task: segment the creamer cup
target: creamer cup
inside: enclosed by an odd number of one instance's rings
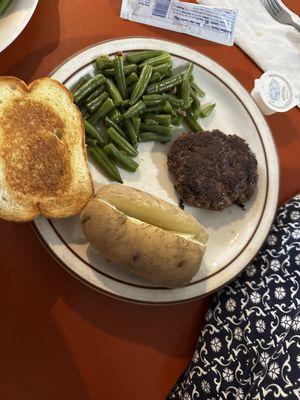
[[[251,94],[254,99],[264,115],[269,115],[273,114],[277,112],[285,112],[291,109],[297,105],[299,98],[296,94],[294,88],[285,76],[278,72],[274,71],[266,71],[260,78],[255,80],[255,84]]]

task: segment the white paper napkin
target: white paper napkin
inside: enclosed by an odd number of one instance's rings
[[[263,5],[261,0],[197,0],[200,4],[213,5],[234,8],[239,10],[237,25],[236,29],[235,42],[260,67],[265,71],[272,70],[280,72],[286,76],[293,85],[297,92],[300,93],[300,33],[294,28],[290,26],[281,24],[273,19]]]

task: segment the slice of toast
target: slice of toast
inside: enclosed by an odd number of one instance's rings
[[[53,79],[47,78],[38,79],[28,86],[19,78],[0,76],[0,218],[15,221],[29,221],[41,214],[47,217],[61,218],[79,214],[93,193],[93,186],[88,167],[85,146],[84,129],[80,112],[74,104],[71,93],[61,84]]]

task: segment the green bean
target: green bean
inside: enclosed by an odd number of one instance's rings
[[[162,108],[163,112],[167,113],[168,114],[172,114],[173,110],[171,103],[167,100],[165,100],[162,105]]]
[[[140,114],[140,113],[145,107],[145,105],[143,101],[141,100],[135,104],[128,108],[128,110],[123,114],[123,118],[125,119],[134,117]]]
[[[143,98],[143,102],[144,102],[146,106],[154,106],[158,104],[160,104],[164,101],[164,97],[162,95],[158,94],[153,94],[151,95],[144,95]]]
[[[172,130],[172,128],[170,127],[159,125],[151,125],[143,123],[141,123],[141,131],[146,132],[151,132],[158,133],[162,135],[170,135]]]
[[[108,136],[111,141],[116,144],[119,148],[130,156],[132,157],[136,157],[138,154],[137,150],[113,128],[111,127],[107,129]]]
[[[127,138],[132,145],[135,145],[137,142],[137,137],[136,132],[132,123],[130,119],[125,119],[124,121],[125,131],[126,129],[126,134]]]
[[[183,117],[177,114],[173,115],[171,117],[171,124],[175,126],[179,126],[181,125],[183,121]]]
[[[127,87],[125,79],[124,64],[124,60],[122,56],[116,56],[114,60],[114,66],[115,78],[117,86],[124,100],[127,98]]]
[[[75,91],[74,91],[73,95],[75,103],[78,103],[98,87],[102,85],[106,80],[106,79],[102,74],[98,74],[92,78],[80,87]]]
[[[191,88],[201,97],[204,97],[205,96],[205,92],[194,82],[192,80],[191,84]]]
[[[104,147],[104,151],[110,156],[117,162],[118,162],[126,169],[131,172],[135,172],[136,171],[138,167],[138,163],[137,163],[131,158],[119,151],[113,143],[110,143]]]
[[[114,103],[117,107],[121,105],[123,101],[123,99],[118,89],[114,83],[112,79],[107,79],[106,82],[106,86],[110,96],[112,99]]]
[[[175,96],[171,94],[165,94],[165,93],[161,96],[166,99],[174,106],[178,108],[184,107],[183,106],[183,100],[178,98]]]
[[[120,126],[111,119],[110,120],[109,116],[106,116],[105,119],[105,123],[106,127],[111,127],[115,129],[119,134],[125,138],[126,138],[126,134],[125,133]]]
[[[83,119],[87,119],[86,120],[91,116],[91,114],[88,110],[84,109],[81,109],[81,111]]]
[[[96,65],[98,70],[100,70],[112,68],[114,67],[114,61],[107,56],[102,56],[97,58],[96,59]]]
[[[188,65],[187,69],[184,71],[183,75],[190,80],[191,80],[192,75],[194,67],[194,64],[190,62]]]
[[[86,97],[85,101],[85,105],[86,104],[93,100],[105,91],[106,87],[105,85],[101,85],[101,86],[95,89],[90,95]]]
[[[105,102],[88,118],[88,122],[92,123],[90,124],[95,124],[100,120],[103,118],[112,111],[115,107],[113,100],[109,98],[105,100]]]
[[[83,122],[86,134],[89,138],[95,139],[99,144],[100,146],[104,146],[105,144],[105,142],[102,136],[101,137],[101,132],[94,126],[89,122],[87,120],[83,120]]]
[[[166,75],[168,74],[162,72],[160,75],[161,75],[161,81],[162,81],[169,77],[169,75]]]
[[[134,83],[138,81],[138,77],[136,73],[134,72],[132,72],[126,79],[126,85],[129,86]]]
[[[86,102],[86,106],[91,113],[95,112],[103,103],[109,96],[107,92],[104,92],[97,97],[91,101],[87,103]]]
[[[132,93],[136,84],[136,83],[137,82],[133,83],[129,86],[127,88],[128,95],[130,96]]]
[[[197,95],[196,94],[192,88],[191,90],[191,97],[193,101],[192,106],[192,112],[193,116],[196,121],[199,119],[201,110],[200,111],[201,105],[201,104],[199,100]]]
[[[130,104],[133,105],[142,97],[147,87],[152,75],[153,67],[150,65],[145,65],[142,70],[139,79],[135,85],[135,86],[131,95]]]
[[[144,61],[163,54],[165,53],[163,51],[151,50],[143,50],[145,51],[140,51],[134,52],[127,54],[126,58],[128,62],[133,64],[137,64]]]
[[[158,65],[154,67],[153,68],[153,73],[155,72],[164,73],[168,73],[169,69],[170,71],[171,64],[169,63],[166,63]]]
[[[109,177],[115,180],[120,183],[123,183],[122,179],[119,172],[117,168],[113,162],[101,148],[97,147],[88,146],[88,151],[89,153],[97,164],[98,165],[106,172]]]
[[[190,77],[192,74],[193,68],[193,64],[189,62],[189,65],[186,71],[184,72],[182,80],[181,89],[181,97],[183,101],[183,109],[186,110],[190,108],[191,102],[191,88]]]
[[[158,82],[162,80],[162,75],[158,72],[153,72],[152,76],[149,83],[151,84],[154,83]]]
[[[155,105],[157,106],[148,107],[144,108],[140,113],[142,114],[149,113],[156,113],[161,112],[163,111],[162,106],[163,105]]]
[[[172,64],[170,64],[168,69],[164,72],[163,71],[163,75],[166,77],[170,77],[173,76],[172,68]]]
[[[139,140],[140,142],[157,141],[163,143],[169,142],[171,139],[171,135],[162,135],[157,133],[149,132],[141,132],[139,136]]]
[[[169,126],[171,123],[171,115],[165,114],[154,114],[151,113],[143,115],[143,117],[146,121],[146,119],[150,119],[155,121],[159,124]]]
[[[125,64],[124,69],[125,76],[127,76],[134,72],[137,72],[137,65],[135,64],[128,64],[130,65],[126,65]]]
[[[150,125],[158,125],[160,124],[156,121],[152,119],[145,118],[143,121],[145,124]]]
[[[152,65],[150,66],[154,67],[161,64],[169,63],[171,59],[171,57],[169,53],[165,53],[160,55],[146,60],[140,64],[140,67],[147,65]]]
[[[147,94],[151,94],[164,92],[169,90],[179,85],[182,81],[182,79],[180,75],[178,74],[159,82],[149,85],[147,89]]]
[[[186,114],[185,120],[189,128],[194,132],[202,132],[203,130],[202,128],[194,118],[190,111],[187,111]]]
[[[131,74],[133,72],[137,72],[137,65],[135,64],[124,65],[124,70],[125,76],[127,76]],[[110,68],[112,69],[108,69],[101,71],[104,76],[109,77],[114,77],[115,75],[115,73],[114,68]]]
[[[77,90],[84,84],[90,80],[92,78],[91,75],[88,74],[86,75],[81,78],[73,85],[72,86],[70,90],[72,91],[70,92],[75,92]]]
[[[122,115],[120,111],[116,108],[114,108],[108,115],[109,118],[116,123],[117,123],[122,119]]]
[[[141,119],[140,117],[133,117],[131,120],[136,133],[136,136],[138,136],[140,131]]]
[[[120,108],[124,109],[125,107],[129,107],[130,105],[130,100],[128,99],[125,100],[124,99],[120,107]]]
[[[209,105],[204,108],[200,110],[200,116],[201,118],[205,118],[209,116],[212,112],[214,109],[216,105],[215,103],[210,105]]]

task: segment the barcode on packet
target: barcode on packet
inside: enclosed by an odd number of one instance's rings
[[[172,0],[155,0],[153,7],[152,14],[152,16],[160,17],[162,18],[166,18],[169,8],[171,1]]]

